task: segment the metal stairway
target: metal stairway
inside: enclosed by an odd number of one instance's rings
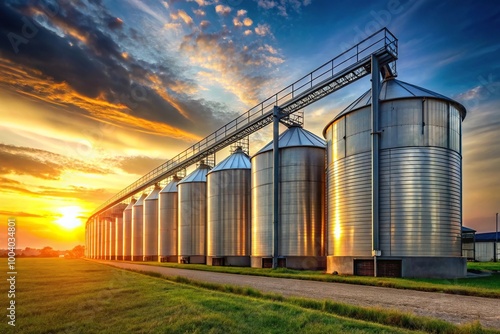
[[[398,58],[398,40],[389,30],[383,28],[290,85],[260,103],[200,141],[146,174],[102,204],[94,211],[90,219],[133,195],[186,168],[228,146],[246,137],[273,122],[273,107],[278,106],[281,110],[281,115],[283,123],[293,122],[292,114],[361,78],[371,73],[371,56],[375,55],[378,59],[380,67],[391,72],[390,64]]]

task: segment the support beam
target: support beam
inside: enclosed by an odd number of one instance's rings
[[[371,149],[372,153],[372,223],[372,255],[374,259],[374,276],[377,277],[377,256],[381,255],[379,243],[379,138],[380,134],[379,127],[379,106],[380,84],[380,74],[378,58],[373,54],[371,57],[371,79],[372,83],[371,98],[372,102],[371,109],[372,137]]]
[[[281,117],[280,108],[276,105],[273,110],[273,156],[274,160],[273,167],[273,255],[272,268],[275,269],[278,267],[279,245],[279,191],[280,169],[279,141],[279,133],[280,115]]]

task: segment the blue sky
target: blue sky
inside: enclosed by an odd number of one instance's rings
[[[500,39],[500,6],[494,1],[355,1],[297,0],[89,1],[26,1],[6,0],[0,7],[0,170],[2,217],[15,216],[25,220],[31,228],[26,231],[26,244],[44,245],[51,242],[62,247],[69,243],[52,234],[63,213],[56,211],[60,207],[79,207],[77,218],[83,223],[93,208],[143,174],[204,137],[273,93],[324,63],[368,35],[385,26],[399,39],[398,78],[432,90],[462,102],[468,111],[463,127],[464,224],[482,231],[493,229],[495,212],[500,211],[500,150],[497,139],[500,126]],[[323,128],[335,115],[370,87],[368,77],[306,108],[305,127],[320,135]],[[256,152],[270,137],[271,128],[252,136],[251,153]],[[82,228],[72,231],[71,242],[83,242]]]

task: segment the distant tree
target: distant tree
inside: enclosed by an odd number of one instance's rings
[[[84,256],[85,251],[85,247],[82,245],[76,245],[69,253],[69,257],[72,258],[80,258]]]
[[[54,248],[47,246],[41,250],[40,257],[58,257],[58,252],[52,249]]]

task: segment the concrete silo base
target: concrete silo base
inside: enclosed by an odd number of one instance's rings
[[[458,278],[465,277],[467,272],[466,258],[462,257],[380,257],[376,259],[379,276],[385,276],[415,278]],[[352,275],[373,276],[373,257],[345,257],[327,256],[327,273],[331,274],[334,272],[345,275]],[[384,269],[392,274],[388,275],[379,275]]]
[[[173,255],[169,256],[159,256],[159,257],[158,261],[161,262],[180,263],[179,258],[180,257],[176,255]]]
[[[326,268],[326,258],[323,256],[287,256],[278,258],[278,267],[282,267],[291,269],[304,270],[322,270]],[[251,267],[256,268],[272,268],[272,257],[251,257]]]
[[[202,255],[193,255],[189,256],[179,256],[178,259],[178,263],[187,264],[206,264],[206,256]]]
[[[216,266],[230,266],[245,267],[249,267],[250,265],[250,257],[248,256],[222,256],[218,257],[212,256],[208,256],[207,259],[207,265]]]

